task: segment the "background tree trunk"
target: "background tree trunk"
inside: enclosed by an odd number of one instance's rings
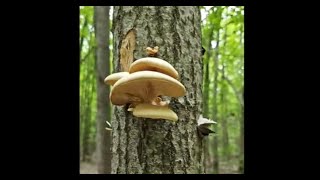
[[[105,129],[106,125],[106,121],[110,121],[110,105],[108,100],[110,87],[104,84],[104,78],[110,74],[109,69],[109,34],[109,6],[94,6],[94,17],[96,40],[97,46],[96,50],[97,64],[97,170],[99,174],[111,174],[111,136],[110,138],[111,132]]]
[[[214,64],[214,68],[213,72],[214,72],[213,91],[213,120],[218,122],[218,114],[217,99],[218,73],[218,67],[219,49],[219,43],[220,33],[218,29],[216,40],[217,42],[215,50]],[[216,134],[213,138],[213,154],[214,152],[213,171],[216,174],[220,173],[219,172],[219,166],[218,147],[218,137]]]
[[[209,76],[210,72],[209,61],[211,60],[210,56],[211,57],[212,48],[211,43],[213,35],[214,30],[214,26],[213,25],[210,31],[209,39],[206,48],[206,52],[205,56],[207,60],[204,65],[205,72],[204,85],[203,103],[204,105],[203,113],[203,117],[209,118],[209,87],[210,81]],[[205,173],[208,173],[207,167],[210,165],[211,161],[210,150],[209,152],[210,142],[209,137],[208,137],[204,139],[204,169]]]
[[[90,26],[90,16],[84,16],[84,22],[82,26],[80,34],[82,34],[80,38],[80,52],[81,50],[80,57],[80,82],[86,81],[86,83],[80,83],[80,105],[81,113],[80,111],[81,139],[81,145],[82,149],[81,153],[82,161],[87,162],[91,160],[91,155],[95,148],[93,145],[95,141],[93,133],[95,133],[95,129],[92,128],[92,124],[95,123],[95,117],[93,117],[95,112],[96,111],[92,109],[92,105],[95,104],[96,88],[96,84],[92,82],[96,82],[95,65],[95,60],[92,51],[94,47],[92,43],[93,41],[93,33],[91,32],[84,33]],[[89,50],[84,44],[86,44],[90,46]],[[87,37],[84,37],[86,33]]]
[[[245,107],[241,106],[240,121],[240,156],[239,167],[239,171],[240,173],[244,173],[244,108]]]
[[[89,109],[88,108],[83,112],[85,112],[85,116],[83,116],[83,131],[82,144],[83,148],[82,153],[82,161],[89,161],[90,152],[89,149],[89,145],[90,125],[89,127],[90,120],[90,116],[91,114]]]
[[[179,118],[177,124],[164,120],[152,120],[134,117],[127,111],[127,107],[115,106],[112,122],[113,131],[112,132],[112,173],[152,173],[156,174],[183,173],[203,173],[203,144],[197,133],[197,120],[202,111],[202,73],[201,50],[201,20],[199,7],[193,6],[186,7],[174,6],[145,6],[141,7],[137,6],[115,6],[113,20],[114,50],[114,61],[117,73],[120,71],[120,49],[122,41],[130,30],[134,29],[136,37],[134,57],[138,59],[146,56],[145,51],[145,47],[150,47],[159,46],[159,58],[166,60],[174,66],[180,75],[180,80],[187,90],[186,96],[178,98],[171,98],[170,106],[177,114]]]
[[[84,89],[83,96],[87,98],[82,100],[84,101],[82,109],[83,107],[84,112],[81,120],[83,124],[83,131],[82,144],[83,148],[82,153],[82,161],[87,161],[91,160],[90,155],[91,155],[90,146],[90,130],[91,112],[91,107],[90,109],[91,103],[93,90],[94,88],[90,86],[86,86],[88,87],[84,87]],[[88,67],[86,70],[86,75],[85,75],[88,79],[93,78],[89,75],[94,72]]]
[[[239,102],[240,106],[240,154],[239,171],[240,173],[244,173],[244,86],[242,86],[242,88],[240,92],[241,101]],[[241,31],[240,34],[240,44],[242,43],[243,39],[243,31]],[[243,28],[241,25],[241,29]],[[242,59],[243,61],[243,56]]]
[[[227,106],[227,88],[225,80],[225,59],[222,59],[221,62],[222,66],[221,75],[221,90],[220,95],[222,107],[221,116],[222,137],[222,141],[223,157],[227,159],[228,160],[230,159],[229,152],[229,141],[228,128],[227,113],[228,115]],[[225,26],[225,30],[223,41],[224,41],[223,45],[224,49],[224,52],[222,53],[226,54],[227,36],[227,26]]]
[[[228,160],[230,159],[229,152],[229,140],[227,118],[228,120],[227,116],[228,112],[227,111],[226,94],[226,89],[227,91],[225,83],[222,84],[222,85],[220,97],[221,97],[222,108],[221,117],[222,136],[222,140],[223,156],[224,157]],[[222,78],[221,82],[224,82],[225,76],[224,71],[224,64],[222,67]]]

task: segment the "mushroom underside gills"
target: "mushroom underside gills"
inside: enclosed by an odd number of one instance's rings
[[[157,106],[159,103],[165,105],[165,102],[158,101],[157,97],[161,95],[172,97],[177,97],[184,96],[186,92],[185,87],[177,80],[167,75],[158,72],[148,71],[140,71],[131,74],[118,80],[114,85],[112,91],[111,89],[110,98],[111,102],[115,105],[123,105],[129,103],[135,102],[144,103],[156,104]]]
[[[164,119],[173,121],[177,121],[178,119],[178,115],[167,106],[160,106],[144,103],[137,105],[136,106],[133,110],[133,115],[137,117],[155,119]]]
[[[133,101],[132,99],[131,103],[128,108],[128,111],[132,111],[134,107],[135,107],[139,104],[144,103],[149,103],[156,106],[168,106],[170,102],[171,101],[161,101],[163,100],[159,97],[156,97],[156,98],[150,101],[151,100],[147,100],[145,101],[141,99],[139,99],[138,97],[134,97],[140,101],[135,100],[137,101]]]

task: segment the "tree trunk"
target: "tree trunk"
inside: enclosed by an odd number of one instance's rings
[[[82,146],[82,161],[89,161],[90,151],[89,145],[90,137],[90,129],[91,109],[90,110],[91,101],[90,94],[91,86],[84,86],[82,90],[82,101],[81,103],[83,111],[83,115],[81,120],[83,127]],[[85,78],[90,79],[90,74],[88,64],[83,64],[85,67],[85,72],[84,74]]]
[[[227,96],[226,98],[227,93],[227,89],[225,79],[225,59],[222,59],[221,62],[222,66],[221,75],[222,73],[221,82],[221,93],[220,95],[222,107],[221,117],[222,135],[222,139],[223,157],[227,160],[231,159],[230,158],[229,153],[229,140],[227,119],[227,100],[226,102]],[[224,49],[224,53],[225,55],[227,44],[227,26],[225,26],[224,35],[224,46],[223,44]]]
[[[87,83],[82,83],[80,89],[80,101],[81,101],[80,105],[81,111],[80,122],[82,127],[81,131],[82,137],[81,142],[82,140],[82,150],[81,154],[82,158],[82,161],[87,161],[91,160],[90,156],[92,152],[92,146],[90,146],[93,139],[90,137],[95,137],[91,135],[92,121],[92,113],[93,113],[92,109],[93,95],[95,91],[95,77],[94,58],[90,55],[92,55],[91,51],[88,51],[85,55],[80,57],[80,64],[82,81],[84,81]],[[90,45],[91,39],[91,33],[89,36],[90,39],[88,40]],[[80,49],[82,52],[83,48],[84,47],[79,47],[82,49]],[[86,24],[83,28],[87,28]],[[87,19],[86,22],[84,23],[87,23]]]
[[[242,97],[239,99],[241,100],[240,103],[240,154],[239,171],[240,173],[244,173],[244,87],[243,85],[241,90],[240,91],[240,95],[238,96]],[[243,40],[243,33],[242,29],[243,27],[241,25],[240,40],[240,44],[242,44]],[[243,58],[242,59],[243,61]]]
[[[83,136],[82,143],[83,147],[82,156],[82,161],[88,161],[91,159],[89,158],[90,154],[89,142],[90,140],[90,119],[91,115],[90,104],[86,101],[84,114],[83,119]],[[87,87],[86,89],[88,89]]]
[[[204,86],[203,103],[203,108],[204,110],[203,117],[205,117],[207,118],[209,113],[208,112],[209,106],[208,108],[209,96],[209,60],[207,60],[207,62],[205,64],[205,75]],[[209,138],[205,138],[204,141],[204,172],[207,173],[207,168],[210,162],[209,145]]]
[[[240,173],[244,173],[244,110],[243,106],[241,106],[240,117],[240,154],[239,167],[239,171]]]
[[[219,47],[220,29],[217,30],[217,35],[216,39],[217,43],[215,50],[214,64],[214,68],[213,73],[214,71],[213,91],[213,120],[218,121],[218,117],[217,105],[217,91],[218,81],[217,83],[218,77],[218,63]],[[215,135],[214,137],[213,144],[214,157],[213,168],[214,173],[217,174],[219,173],[219,166],[218,147],[218,136]]]
[[[211,58],[212,47],[211,44],[212,39],[214,30],[214,26],[213,25],[210,31],[209,40],[208,39],[206,50],[207,48],[206,54],[205,71],[204,86],[203,103],[204,105],[203,116],[207,118],[209,117],[209,87],[210,81],[209,77],[210,71],[209,65]],[[210,142],[209,138],[205,138],[204,143],[204,169],[205,173],[208,173],[207,168],[207,167],[211,162],[211,158],[209,149],[210,143]]]
[[[110,105],[108,100],[110,87],[104,83],[104,78],[110,74],[109,69],[110,65],[109,60],[109,6],[95,6],[94,9],[96,43],[97,43],[96,53],[97,61],[97,124],[97,170],[99,174],[111,174],[111,132],[105,129],[106,125],[106,121],[110,121]]]
[[[223,157],[225,157],[227,161],[228,160],[230,159],[229,156],[229,137],[228,133],[227,116],[227,112],[226,95],[226,89],[225,85],[226,84],[222,84],[222,88],[220,96],[221,98],[222,107],[221,118],[222,136],[222,141],[223,153]],[[225,67],[223,65],[222,70],[222,82],[224,83],[224,69]]]
[[[164,59],[174,66],[180,76],[180,82],[186,87],[187,93],[184,97],[172,98],[169,105],[177,114],[179,118],[176,124],[165,120],[155,120],[133,117],[131,113],[127,111],[127,107],[114,106],[114,113],[112,123],[112,150],[113,154],[112,159],[112,173],[122,174],[127,173],[160,174],[203,173],[203,144],[197,133],[197,120],[202,111],[202,73],[201,50],[201,21],[199,8],[194,6],[185,7],[177,6],[115,6],[113,20],[114,50],[114,61],[117,73],[121,70],[120,63],[120,52],[122,41],[129,32],[134,32],[135,38],[133,54],[134,59],[138,59],[146,56],[146,47],[150,47],[159,46],[159,58]]]

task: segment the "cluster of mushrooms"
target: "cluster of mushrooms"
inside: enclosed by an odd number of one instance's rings
[[[104,81],[107,84],[112,86],[112,89],[110,93],[110,100],[113,105],[121,106],[123,105],[130,104],[127,110],[132,112],[135,117],[149,118],[154,119],[164,119],[174,121],[178,120],[177,114],[169,108],[169,102],[161,100],[161,96],[176,97],[180,97],[186,95],[186,90],[183,84],[178,81],[179,75],[172,65],[166,61],[155,57],[146,57],[134,61],[129,67],[128,72],[122,72],[114,73],[106,77]]]

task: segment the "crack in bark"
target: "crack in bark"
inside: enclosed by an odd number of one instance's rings
[[[120,36],[118,40],[118,45],[117,49],[119,50],[118,57],[118,61],[116,68],[118,73],[119,72],[121,71],[121,62],[120,64],[121,55],[120,51],[121,47],[121,43],[124,38],[123,31],[123,15],[120,13],[118,13],[117,16],[118,22],[120,22],[119,24],[118,33]],[[117,11],[122,12],[123,8],[122,6],[119,6],[119,10]],[[115,37],[115,40],[117,40],[117,37]]]

